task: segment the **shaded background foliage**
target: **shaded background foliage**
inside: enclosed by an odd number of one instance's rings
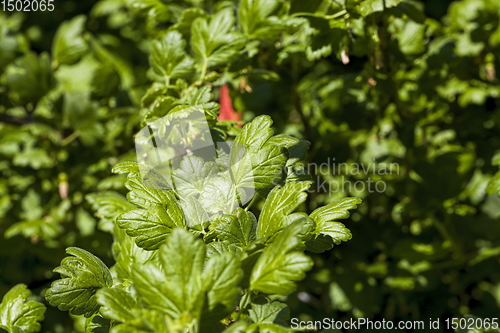
[[[499,139],[499,92],[500,4],[495,0],[432,1],[272,1],[271,11],[246,22],[240,13],[237,29],[248,39],[238,57],[228,64],[215,66],[212,81],[216,101],[218,88],[227,83],[236,110],[242,111],[244,121],[264,113],[273,116],[276,131],[311,141],[308,161],[315,164],[330,163],[399,163],[398,175],[344,175],[345,179],[366,181],[367,177],[387,183],[386,192],[311,193],[304,209],[308,211],[346,195],[360,196],[364,201],[347,225],[353,233],[353,240],[315,258],[315,266],[289,300],[292,316],[304,319],[365,317],[392,320],[440,318],[472,315],[487,318],[497,317],[500,300],[499,247],[499,203],[497,182]],[[194,17],[210,14],[227,5],[238,13],[239,1],[143,1],[105,0],[96,2],[58,1],[54,12],[0,15],[0,174],[0,234],[0,295],[21,281],[40,296],[55,277],[51,271],[61,261],[66,246],[81,246],[111,264],[111,221],[96,222],[90,194],[111,189],[124,193],[123,176],[110,176],[110,168],[119,161],[134,159],[132,137],[139,129],[146,110],[140,101],[154,77],[148,64],[151,42],[173,28],[181,32],[190,51],[190,26]],[[68,315],[48,306],[43,332],[69,332],[74,326]],[[313,176],[315,184],[342,179],[328,171]]]

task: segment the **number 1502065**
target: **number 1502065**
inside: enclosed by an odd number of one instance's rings
[[[54,0],[1,0],[0,5],[3,10],[7,12],[12,12],[16,11],[19,12],[24,11],[22,12],[39,11],[52,11],[55,9],[54,4]]]

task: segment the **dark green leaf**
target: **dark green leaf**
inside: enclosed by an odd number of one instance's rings
[[[54,281],[46,293],[46,299],[53,305],[57,305],[60,310],[67,311],[75,315],[83,315],[86,317],[90,317],[99,310],[99,304],[97,303],[95,293],[101,288],[110,287],[113,282],[111,275],[106,265],[98,258],[86,251],[75,247],[70,247],[65,251],[73,256],[64,258],[60,266],[53,270],[60,274],[62,279]]]

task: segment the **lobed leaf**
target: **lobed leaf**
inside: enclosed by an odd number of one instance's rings
[[[170,31],[161,38],[153,43],[150,58],[151,66],[156,73],[164,77],[169,81],[170,79],[188,76],[194,69],[194,64],[193,60],[186,56],[184,49],[185,45],[185,41],[182,39],[182,35],[176,31]]]
[[[157,250],[174,227],[185,227],[181,223],[185,217],[179,207],[171,209],[158,206],[152,207],[148,210],[144,209],[138,209],[129,211],[118,216],[116,220],[117,225],[126,231],[129,236],[135,237],[135,241],[138,246],[147,250]]]
[[[234,25],[235,19],[231,8],[225,8],[212,15],[209,22],[205,17],[197,17],[193,22],[191,28],[191,46],[193,51],[205,70],[210,67],[226,63],[238,56],[246,40],[235,32],[230,32]]]
[[[4,296],[0,305],[0,329],[3,329],[10,333],[31,333],[40,331],[41,326],[39,322],[44,319],[45,307],[43,304],[33,301],[26,301],[31,294],[31,293],[24,284],[18,284],[9,290]]]
[[[312,260],[297,249],[302,248],[302,242],[299,235],[303,230],[303,226],[299,221],[282,230],[269,246],[265,248],[254,267],[250,279],[250,289],[268,294],[286,295],[292,292],[295,288],[295,281],[299,281],[305,277],[305,272],[311,268],[313,264]]]
[[[270,192],[265,202],[259,219],[259,223],[257,231],[257,238],[270,238],[284,227],[285,217],[294,211],[300,204],[304,202],[307,196],[306,190],[310,187],[311,183],[309,182],[299,182],[295,183],[287,183],[282,188],[276,187]]]
[[[255,323],[278,323],[282,325],[286,325],[285,320],[289,319],[290,312],[286,304],[278,301],[271,301],[267,299],[264,299],[264,302],[258,302],[255,300],[250,303],[250,307],[248,311],[250,319]]]
[[[100,288],[109,287],[114,283],[108,268],[101,260],[85,250],[74,247],[70,247],[65,251],[73,256],[64,258],[60,266],[53,270],[60,274],[62,279],[54,281],[46,293],[46,299],[52,305],[56,305],[61,311],[70,311],[71,314],[78,315],[91,316],[99,310],[99,304],[97,303],[95,294]]]
[[[152,264],[136,265],[133,270],[132,279],[136,291],[142,304],[147,308],[163,314],[172,320],[179,321],[183,318],[198,322],[217,322],[234,310],[239,289],[238,284],[242,275],[237,254],[226,252],[219,254],[213,254],[207,261],[207,250],[204,243],[185,230],[176,228],[159,250],[159,260],[161,269]]]
[[[52,52],[54,60],[57,64],[66,64],[70,65],[76,63],[85,53],[88,47],[82,35],[85,27],[86,17],[82,15],[79,15],[68,21],[62,23],[57,30],[54,39],[52,47]]]
[[[340,222],[332,222],[332,220],[339,219],[344,219],[349,217],[349,209],[355,209],[362,201],[358,198],[345,198],[333,202],[325,206],[319,208],[313,211],[309,216],[316,222],[316,229],[314,233],[317,235],[325,235],[330,236],[337,245],[343,241],[346,242],[352,238],[351,232]]]
[[[108,318],[121,322],[126,322],[137,318],[140,311],[140,307],[136,300],[127,292],[118,288],[102,288],[97,293],[97,302],[102,306],[101,313]]]
[[[239,207],[234,213],[234,215],[225,215],[219,218],[212,220],[210,226],[210,231],[214,233],[220,241],[226,242],[230,244],[242,247],[248,246],[253,241],[256,239],[257,220],[253,213],[244,210]]]

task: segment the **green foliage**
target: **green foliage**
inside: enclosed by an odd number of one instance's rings
[[[9,90],[10,98],[14,103],[19,104],[37,103],[42,97],[54,87],[54,78],[50,63],[49,56],[45,53],[39,56],[29,51],[25,56],[16,60],[13,65],[8,67],[5,74],[6,85]]]
[[[284,229],[274,240],[272,244],[265,249],[257,261],[250,277],[250,290],[260,291],[267,294],[287,295],[295,289],[295,281],[301,281],[305,276],[305,271],[309,270],[312,266],[312,260],[297,250],[300,249],[302,229],[308,227],[299,221]]]
[[[305,278],[306,273],[314,263],[304,252],[306,240],[314,236],[315,222],[304,213],[293,213],[306,198],[305,190],[310,187],[310,182],[288,182],[283,187],[275,186],[266,199],[259,220],[246,208],[237,208],[234,202],[228,206],[233,210],[212,210],[210,220],[205,223],[187,224],[177,192],[209,207],[217,204],[218,197],[197,196],[205,191],[213,177],[224,177],[211,172],[211,165],[187,155],[183,160],[176,183],[178,187],[171,189],[154,188],[142,178],[140,171],[144,166],[129,162],[117,164],[113,170],[119,174],[129,173],[125,185],[129,191],[127,198],[132,205],[126,208],[120,200],[110,200],[108,195],[91,195],[91,201],[95,207],[118,206],[110,212],[125,211],[119,215],[111,214],[102,217],[116,220],[114,254],[117,265],[110,270],[116,272],[116,279],[112,279],[107,267],[97,258],[84,250],[69,248],[67,252],[77,257],[66,257],[57,271],[63,279],[55,281],[45,296],[50,303],[74,314],[94,318],[98,316],[111,321],[111,332],[134,331],[141,332],[182,331],[189,329],[196,331],[221,331],[233,321],[249,326],[248,330],[265,329],[288,331],[283,326],[287,305],[276,301],[262,304],[262,295],[288,295],[295,290],[297,282]],[[245,146],[250,154],[258,149],[264,149],[274,134],[269,128],[271,123],[269,118],[260,117],[245,126],[235,140]],[[325,223],[334,219],[348,217],[347,209],[352,209],[361,201],[352,199],[341,205],[331,206],[313,216],[318,222]],[[231,186],[219,188],[220,195],[230,198],[224,191],[230,192],[241,183],[235,182]],[[275,179],[267,176],[260,181],[263,187],[271,187]],[[266,130],[258,130],[264,118]],[[260,165],[249,164],[256,170]],[[178,107],[170,112],[181,112]]]
[[[139,174],[135,173],[131,173],[127,179],[126,186],[130,191],[127,197],[131,203],[141,206],[144,209],[138,209],[130,210],[118,216],[116,222],[119,227],[126,230],[128,235],[135,238],[137,245],[148,250],[157,249],[161,244],[169,233],[176,227],[182,227],[186,225],[185,217],[174,196],[171,192],[148,188],[143,184]]]
[[[310,216],[316,224],[315,234],[319,235],[323,234],[331,237],[335,244],[339,245],[343,241],[349,241],[352,237],[350,232],[342,223],[332,221],[338,219],[344,219],[349,217],[349,209],[355,209],[357,204],[361,204],[361,200],[357,198],[346,198],[331,203],[325,206],[319,208],[313,211]]]
[[[499,86],[500,6],[493,0],[427,1],[408,0],[282,1],[266,0],[216,1],[124,1],[102,0],[93,5],[67,0],[53,14],[21,13],[0,18],[0,232],[6,237],[0,244],[0,295],[22,280],[40,295],[53,279],[50,271],[63,256],[63,248],[76,246],[90,250],[110,265],[110,279],[100,273],[100,260],[84,255],[63,260],[90,262],[53,283],[73,294],[82,286],[82,298],[57,298],[53,303],[76,314],[74,327],[70,316],[47,314],[44,331],[155,332],[208,329],[231,332],[286,332],[288,314],[303,320],[369,318],[393,321],[472,316],[492,318],[498,315],[500,278],[498,274],[500,241],[499,216]],[[142,181],[133,148],[133,134],[167,115],[185,115],[192,106],[206,114],[213,141],[237,143],[224,161],[243,161],[218,174],[216,164],[202,164],[195,158],[186,158],[173,176],[176,186],[152,187]],[[242,112],[243,122],[217,121],[224,84],[229,88],[234,108]],[[347,228],[342,222],[359,203],[363,201]],[[164,265],[190,264],[174,272]],[[254,186],[256,195],[246,193]]]
[[[244,163],[237,163],[231,169],[231,173],[236,185],[244,184],[250,181],[254,183],[255,190],[260,194],[264,196],[273,188],[277,185],[282,183],[283,173],[289,154],[286,148],[276,144],[271,141],[271,137],[274,133],[270,127],[272,122],[269,116],[262,116],[255,119],[244,127],[241,132],[235,139],[235,143],[243,145],[247,148],[245,156],[249,159],[252,166],[250,170]]]
[[[55,62],[58,64],[66,64],[70,65],[76,63],[84,55],[87,50],[87,45],[82,35],[86,19],[85,16],[77,16],[71,20],[61,24],[54,38],[52,53]]]
[[[353,209],[359,200],[350,200],[313,213],[313,219],[302,213],[293,213],[306,198],[305,190],[310,186],[309,182],[289,182],[282,187],[276,186],[268,196],[258,220],[248,209],[237,208],[230,211],[215,211],[208,223],[188,226],[175,191],[151,187],[140,177],[140,165],[127,162],[115,165],[114,171],[121,174],[129,172],[125,187],[129,188],[128,201],[135,206],[126,207],[119,201],[109,200],[108,196],[91,195],[92,201],[96,207],[118,204],[114,212],[125,209],[123,213],[116,216],[114,256],[118,264],[110,270],[116,272],[116,279],[112,278],[109,270],[98,258],[81,249],[70,248],[66,251],[76,257],[66,257],[55,271],[61,274],[62,279],[55,281],[47,292],[46,298],[51,304],[76,315],[111,320],[111,332],[133,331],[142,332],[181,331],[188,329],[196,331],[223,331],[228,319],[249,326],[248,330],[265,329],[287,331],[283,326],[287,311],[286,304],[275,301],[262,304],[262,295],[288,295],[295,290],[297,282],[305,278],[306,273],[314,263],[304,252],[306,240],[314,236],[315,220],[323,224],[336,218],[347,218],[347,209]],[[272,131],[256,131],[263,118],[258,118],[245,126],[237,138],[252,152],[256,146],[262,149],[272,136]],[[192,163],[190,173],[200,172],[207,178],[216,176],[199,161],[197,168]],[[196,199],[196,189],[194,185],[190,197]],[[264,185],[271,186],[273,181],[271,176]],[[87,323],[87,330],[92,328],[93,319]],[[190,155],[182,161],[193,161]],[[267,118],[266,129],[271,125]],[[180,190],[186,187],[179,182]],[[215,197],[211,204],[217,203]]]
[[[214,66],[226,63],[237,57],[246,40],[236,32],[231,31],[235,23],[235,18],[231,9],[227,8],[217,12],[208,20],[202,17],[198,17],[192,22],[191,29],[191,46],[197,60],[199,66],[201,66],[201,79],[205,78],[206,70]]]
[[[41,326],[39,322],[44,319],[45,307],[43,304],[35,301],[27,301],[27,298],[30,297],[31,293],[24,284],[18,284],[5,294],[0,305],[0,328],[5,330],[9,333],[28,333],[39,332]]]
[[[88,318],[100,308],[95,299],[95,293],[100,289],[112,285],[113,280],[109,271],[105,264],[98,258],[86,251],[78,248],[69,248],[65,251],[74,257],[65,257],[59,266],[53,271],[60,274],[62,279],[55,281],[47,291],[46,298],[52,305],[57,305],[60,310],[70,311],[73,315],[83,315]]]
[[[184,49],[186,46],[181,34],[175,31],[173,31],[164,35],[160,40],[153,43],[151,51],[151,65],[156,74],[165,78],[167,87],[171,79],[181,78],[189,75],[194,68],[192,60],[186,56]]]
[[[108,233],[113,229],[116,205],[111,206],[110,201],[119,202],[126,208],[131,206],[120,193],[124,190],[123,179],[104,179],[111,175],[110,168],[132,150],[133,143],[128,140],[140,125],[140,97],[131,89],[130,76],[137,82],[146,82],[147,58],[134,43],[130,44],[127,52],[121,52],[122,45],[113,44],[104,31],[89,31],[90,21],[88,13],[79,5],[68,1],[46,15],[40,12],[0,14],[0,246],[0,295],[4,295],[12,286],[22,281],[37,295],[44,294],[52,279],[52,270],[63,257],[65,248],[78,245],[104,257],[112,243]],[[99,190],[108,191],[108,204],[101,203],[98,214],[109,219],[98,224],[91,206],[85,199],[86,195]],[[65,331],[73,331],[73,319],[69,316],[51,316],[49,309],[47,325],[41,330],[51,332],[57,324]],[[134,66],[143,66],[145,71],[132,74],[132,59],[140,53],[145,60],[134,61]]]

